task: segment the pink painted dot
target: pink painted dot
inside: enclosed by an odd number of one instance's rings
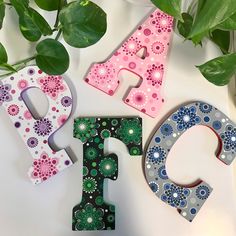
[[[147,45],[150,41],[147,37],[145,40],[145,43],[147,43]]]
[[[85,82],[87,82],[88,84],[89,80],[88,77],[87,79],[86,77]]]
[[[151,110],[154,111],[157,109],[155,107],[151,107]]]
[[[109,96],[110,94],[111,96],[115,93],[114,92],[113,90],[109,90],[108,94],[109,92]]]
[[[129,58],[126,56],[124,56],[123,59],[124,61],[128,61]]]
[[[126,99],[126,102],[129,103],[129,99]]]
[[[42,74],[42,70],[39,70],[38,73],[41,74]]]
[[[116,56],[120,55],[119,54],[117,50],[114,54]]]
[[[153,98],[156,98],[157,96],[156,92],[155,94],[154,92],[152,95]]]
[[[136,67],[136,63],[132,62],[129,63],[129,68],[131,69],[135,69]]]
[[[151,34],[151,30],[149,29],[145,29],[144,32],[145,35],[148,36]]]
[[[146,113],[146,110],[144,109],[142,109],[141,112]]]
[[[31,130],[28,128],[26,128],[25,131],[28,132]]]
[[[16,94],[14,93],[17,91],[13,90],[11,92],[12,94]]]
[[[52,111],[56,111],[56,107],[52,107]]]

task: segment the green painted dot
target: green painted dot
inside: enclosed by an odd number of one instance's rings
[[[108,124],[105,122],[106,121],[102,122],[102,126],[106,126]]]
[[[90,172],[90,173],[93,177],[97,175],[97,170],[96,169],[92,169]]]
[[[100,206],[101,205],[104,203],[103,197],[99,196],[97,198],[96,196],[95,203]]]
[[[104,129],[101,133],[101,137],[105,139],[106,138],[110,137],[111,135],[110,131],[106,129]]]
[[[98,137],[97,137],[94,139],[95,143],[99,143],[100,142],[100,138]]]
[[[112,126],[113,125],[114,126],[118,125],[118,120],[114,119],[111,121]]]
[[[101,149],[105,148],[103,147],[105,146],[101,143],[97,146]]]
[[[83,176],[89,175],[88,174],[88,168],[84,166],[83,169]]]
[[[97,165],[96,161],[95,163],[94,161],[92,164],[93,167],[96,167]]]
[[[109,209],[111,212],[115,212],[115,206],[114,205],[110,205],[109,208]]]

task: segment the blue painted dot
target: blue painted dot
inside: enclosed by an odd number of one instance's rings
[[[156,137],[155,140],[156,143],[160,143],[161,140],[160,137]]]
[[[214,121],[213,123],[213,127],[216,131],[217,130],[221,129],[222,125],[220,121]]]
[[[197,212],[195,208],[192,208],[190,211],[192,215],[193,213],[193,215],[197,213],[195,212]]]
[[[205,116],[204,119],[205,122],[209,122],[210,120],[211,119],[207,116]]]

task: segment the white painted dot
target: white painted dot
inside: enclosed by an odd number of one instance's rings
[[[224,124],[226,120],[224,119],[222,119],[222,121]]]
[[[174,198],[177,198],[178,196],[177,192],[176,194],[175,192],[173,195]]]
[[[225,155],[221,155],[221,158],[224,159],[225,159]]]
[[[186,122],[186,123],[190,121],[190,116],[189,115],[185,115],[183,118],[184,122]]]
[[[159,158],[160,154],[157,152],[155,152],[154,155],[155,158]]]
[[[79,124],[79,129],[82,130],[83,130],[87,127],[83,124],[81,124],[80,126]]]
[[[184,212],[182,214],[184,217],[188,215],[186,214],[188,213]]]
[[[161,76],[160,72],[155,72],[154,75],[155,78],[160,78]]]
[[[92,223],[93,221],[92,217],[88,217],[87,220],[88,223]]]
[[[129,49],[134,49],[135,48],[135,44],[134,43],[130,43],[132,44],[129,44]]]
[[[151,167],[151,165],[149,163],[147,166],[147,169],[150,169]]]
[[[133,134],[134,132],[134,130],[130,129],[129,132],[129,134]]]
[[[106,170],[110,170],[111,168],[111,166],[110,165],[106,165],[105,168]]]
[[[236,137],[234,136],[232,136],[231,139],[231,141],[235,142],[236,141]]]
[[[173,135],[173,137],[176,137],[177,136],[175,132]]]

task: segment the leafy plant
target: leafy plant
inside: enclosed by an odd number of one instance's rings
[[[176,19],[178,32],[187,40],[191,40],[196,45],[202,45],[203,40],[208,39],[215,43],[220,49],[224,55],[216,58],[197,67],[205,78],[212,83],[216,85],[221,86],[228,84],[233,76],[236,72],[236,53],[230,49],[231,43],[233,46],[234,36],[234,30],[236,30],[236,0],[192,0],[187,12],[181,12],[183,0],[151,0],[159,9],[171,15]]]
[[[94,3],[88,0],[76,0],[69,3],[65,0],[9,0],[9,2],[2,0],[0,0],[0,29],[2,28],[6,10],[15,10],[19,18],[19,28],[24,38],[31,42],[37,42],[35,49],[35,54],[29,58],[20,61],[12,65],[8,64],[8,56],[4,47],[0,42],[0,69],[7,72],[0,76],[5,76],[18,71],[26,66],[30,62],[34,60],[39,68],[48,74],[55,75],[62,74],[67,71],[69,64],[69,55],[65,47],[58,40],[62,35],[66,43],[73,47],[80,48],[84,48],[94,44],[100,40],[105,33],[107,28],[106,13],[98,6]],[[38,7],[46,11],[58,11],[55,15],[55,23],[53,28],[38,11],[30,6],[35,2]],[[39,41],[42,37],[44,36],[43,40]]]

